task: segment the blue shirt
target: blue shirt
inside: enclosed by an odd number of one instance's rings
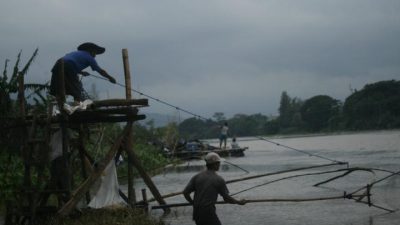
[[[73,66],[74,72],[78,73],[90,66],[93,71],[96,71],[100,73],[101,69],[98,65],[94,57],[91,56],[88,52],[84,51],[75,51],[65,55],[63,58],[64,61],[69,63]]]

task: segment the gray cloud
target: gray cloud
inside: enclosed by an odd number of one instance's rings
[[[123,72],[121,56],[121,48],[129,49],[134,88],[143,92],[207,117],[218,111],[231,115],[238,113],[253,113],[276,114],[279,106],[279,99],[282,91],[287,91],[290,96],[305,99],[318,94],[326,94],[342,100],[350,94],[350,88],[361,89],[365,84],[382,80],[400,78],[400,46],[398,42],[400,35],[400,2],[396,0],[379,1],[365,0],[330,1],[304,0],[286,2],[253,0],[187,1],[111,1],[100,0],[95,2],[74,0],[63,1],[37,0],[33,1],[5,1],[0,10],[0,28],[2,32],[0,39],[0,61],[10,58],[13,62],[20,49],[26,59],[35,48],[39,46],[39,55],[27,78],[36,82],[44,82],[50,79],[50,69],[55,60],[66,53],[75,49],[78,44],[90,40],[106,47],[106,53],[97,58],[100,65],[116,76],[118,81],[123,83]],[[91,78],[84,78],[84,84],[88,89],[94,81],[101,97],[124,97],[122,88]],[[147,111],[171,112],[167,108],[154,102]]]

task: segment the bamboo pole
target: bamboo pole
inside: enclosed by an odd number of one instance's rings
[[[97,123],[101,122],[108,123],[127,122],[133,122],[138,120],[142,120],[146,118],[146,116],[144,115],[127,116],[125,115],[114,116],[108,115],[96,115],[90,116],[90,114],[85,116],[77,116],[72,114],[69,119],[69,123],[72,124],[91,123]]]
[[[344,169],[340,169],[331,171],[317,172],[313,173],[309,173],[294,175],[277,179],[273,180],[245,189],[232,194],[230,195],[233,196],[243,192],[251,190],[255,188],[263,186],[280,181],[290,179],[304,176],[319,175],[332,173],[336,173],[344,171],[348,171],[346,173],[348,174],[350,170],[352,172],[358,170],[374,172],[372,170],[364,168],[346,168]]]
[[[125,86],[126,100],[128,101],[132,99],[131,86],[131,78],[128,53],[127,49],[122,49],[122,53],[124,69],[125,82]],[[128,162],[128,200],[131,205],[134,205],[136,202],[136,197],[135,190],[133,186],[134,182],[132,159],[130,158]],[[132,142],[132,122],[128,122],[126,127],[129,127],[128,137],[125,143],[125,147],[126,149],[130,149],[133,143]],[[129,154],[128,157],[132,157]]]
[[[148,99],[108,99],[106,100],[94,101],[92,107],[96,108],[99,107],[104,107],[123,106],[130,106],[134,105],[141,106],[148,106]]]
[[[313,185],[313,186],[317,187],[321,185],[332,181],[338,179],[347,175],[353,172],[358,171],[367,171],[373,173],[374,173],[373,170],[366,168],[348,168],[350,169],[345,169],[347,170],[346,172],[342,174],[329,179],[325,181],[323,181]]]
[[[135,167],[145,183],[150,190],[154,197],[159,203],[161,205],[165,205],[166,203],[163,198],[159,192],[157,188],[151,179],[147,174],[141,163],[138,158],[135,152],[131,149],[124,149],[126,150],[128,154],[129,160],[132,160],[132,162]]]
[[[302,202],[323,201],[334,200],[345,199],[349,199],[347,196],[343,195],[340,195],[336,196],[321,197],[307,198],[297,198],[289,199],[291,198],[264,199],[248,199],[244,200],[246,204],[249,203],[264,203],[285,202]],[[175,207],[191,206],[193,204],[189,203],[174,203],[176,204],[171,204],[155,206],[152,206],[151,209],[161,209]],[[223,201],[219,201],[215,203],[218,204],[231,204],[231,203]],[[354,195],[351,197],[359,197],[363,195],[361,195]]]
[[[84,145],[84,135],[83,126],[80,126],[79,131],[79,135],[78,139],[79,145],[78,149],[79,151],[79,155],[81,162],[81,171],[83,179],[85,179],[85,181],[88,177],[88,173],[86,163],[85,153],[86,151]],[[86,203],[88,204],[90,201],[90,195],[89,191],[85,193],[86,197]]]
[[[127,134],[128,130],[127,126],[122,132],[119,137],[104,158],[100,161],[98,165],[99,165],[89,177],[74,191],[70,199],[58,212],[59,215],[64,216],[68,215],[82,197],[89,189],[93,184],[101,175],[104,170],[110,161],[113,160],[114,156],[116,152],[119,148]]]
[[[286,170],[268,173],[251,176],[249,176],[237,179],[226,181],[226,184],[238,182],[247,180],[254,179],[267,176],[276,175],[280,174],[285,173],[293,172],[303,170],[317,168],[332,166],[339,165],[343,165],[339,163],[329,163],[331,164],[326,164],[313,166],[303,167]],[[180,192],[175,192],[167,194],[162,196],[162,198],[167,198],[176,196],[182,194],[182,191],[178,191]],[[147,200],[150,202],[155,200],[154,198]]]
[[[68,199],[70,197],[71,187],[71,177],[70,164],[68,156],[69,142],[67,126],[68,117],[67,114],[64,109],[65,97],[66,94],[65,89],[65,85],[64,62],[61,58],[59,62],[60,66],[58,71],[57,72],[59,77],[58,81],[59,83],[58,88],[59,88],[57,96],[56,96],[59,109],[60,109],[61,114],[59,122],[60,122],[60,126],[62,135],[62,156],[65,163],[65,164],[66,178],[65,176],[67,186],[62,188],[66,188],[67,192],[66,194]]]
[[[242,181],[259,178],[262,177],[274,175],[278,175],[279,174],[293,172],[303,170],[318,168],[325,167],[341,165],[343,164],[337,163],[329,163],[331,164],[327,164],[312,166],[296,168],[282,171],[273,172],[262,174],[251,176],[235,179],[227,181],[226,182],[227,184]]]
[[[393,173],[378,180],[373,182],[370,185],[369,183],[371,189],[372,187],[372,186],[385,180],[391,177],[396,175],[400,175],[400,171],[396,171],[398,172],[393,172]],[[367,189],[367,186],[360,188],[355,191],[352,192],[352,194],[354,194],[362,190]]]

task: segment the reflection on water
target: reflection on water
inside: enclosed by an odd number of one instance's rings
[[[389,225],[399,224],[400,218],[400,212],[388,214],[385,211],[346,199],[341,200],[301,203],[256,203],[243,206],[233,205],[217,205],[217,211],[222,223],[234,225],[241,224],[255,225],[263,224],[286,225],[319,225],[323,224],[334,225],[338,224],[383,225]],[[275,139],[273,141],[292,147],[337,160],[349,162],[351,167],[365,167],[396,171],[400,171],[400,131],[386,131],[355,134],[309,137],[302,137]],[[348,193],[358,189],[389,174],[385,172],[377,171],[373,174],[364,172],[356,172],[318,187],[312,185],[341,174],[329,174],[314,176],[307,176],[284,180],[266,185],[260,185],[273,180],[297,174],[317,172],[347,168],[343,165],[331,167],[314,169],[266,177],[229,184],[228,188],[234,193],[257,185],[261,186],[236,195],[236,198],[254,199],[277,198],[302,198],[321,197],[341,195],[344,191]],[[326,164],[330,162],[296,152],[259,140],[239,141],[242,146],[250,146],[245,157],[233,158],[226,158],[231,162],[249,171],[250,175],[236,167],[227,164],[223,164],[219,173],[225,180],[229,180],[247,176],[272,172],[307,166]],[[203,160],[194,160],[173,168],[169,168],[159,175],[152,178],[162,194],[170,193],[182,190],[192,176],[205,168]],[[372,199],[373,203],[386,208],[395,209],[400,209],[400,176],[395,176],[377,184],[372,189]],[[195,224],[191,220],[192,207],[173,208],[173,213],[164,218],[167,223],[172,225]],[[182,196],[165,199],[169,203],[186,202]],[[135,186],[138,191],[145,185],[138,179]],[[158,216],[162,214],[162,210],[153,210],[151,215]]]

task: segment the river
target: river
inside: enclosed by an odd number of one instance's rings
[[[400,131],[376,131],[371,132],[318,136],[287,137],[267,139],[294,148],[290,149],[262,140],[238,139],[240,146],[248,146],[245,157],[233,158],[226,158],[227,162],[234,163],[237,167],[224,163],[218,173],[227,181],[238,178],[308,166],[327,164],[332,163],[328,159],[348,162],[350,167],[362,167],[386,170],[398,172],[400,168]],[[339,199],[326,201],[304,202],[249,203],[243,206],[226,204],[217,206],[217,212],[222,224],[239,225],[258,225],[262,224],[289,225],[387,225],[400,224],[400,212],[388,213],[384,210],[373,207],[348,199]],[[326,167],[316,168],[227,184],[231,194],[260,185],[259,187],[248,190],[234,196],[239,199],[264,199],[279,198],[292,199],[337,196],[352,192],[384,177],[391,173],[376,170],[372,173],[367,171],[356,171],[348,175],[317,187],[312,185],[343,173],[336,173],[305,176],[284,180],[266,185],[261,184],[280,178],[307,173],[332,171],[346,168],[345,164]],[[205,168],[203,160],[193,160],[172,168],[167,169],[152,179],[162,194],[166,194],[183,190],[190,178],[197,173]],[[371,199],[373,204],[388,209],[400,209],[400,175],[395,175],[374,185],[371,191]],[[162,218],[166,223],[172,225],[182,225],[195,224],[191,219],[192,207],[186,207],[172,208],[172,212]],[[185,202],[182,195],[166,199],[167,203],[178,203]],[[145,186],[141,180],[136,180],[135,187],[138,195]],[[149,213],[156,217],[161,216],[163,210],[153,210]],[[309,155],[292,149],[307,151]],[[321,158],[313,155],[323,156]]]

